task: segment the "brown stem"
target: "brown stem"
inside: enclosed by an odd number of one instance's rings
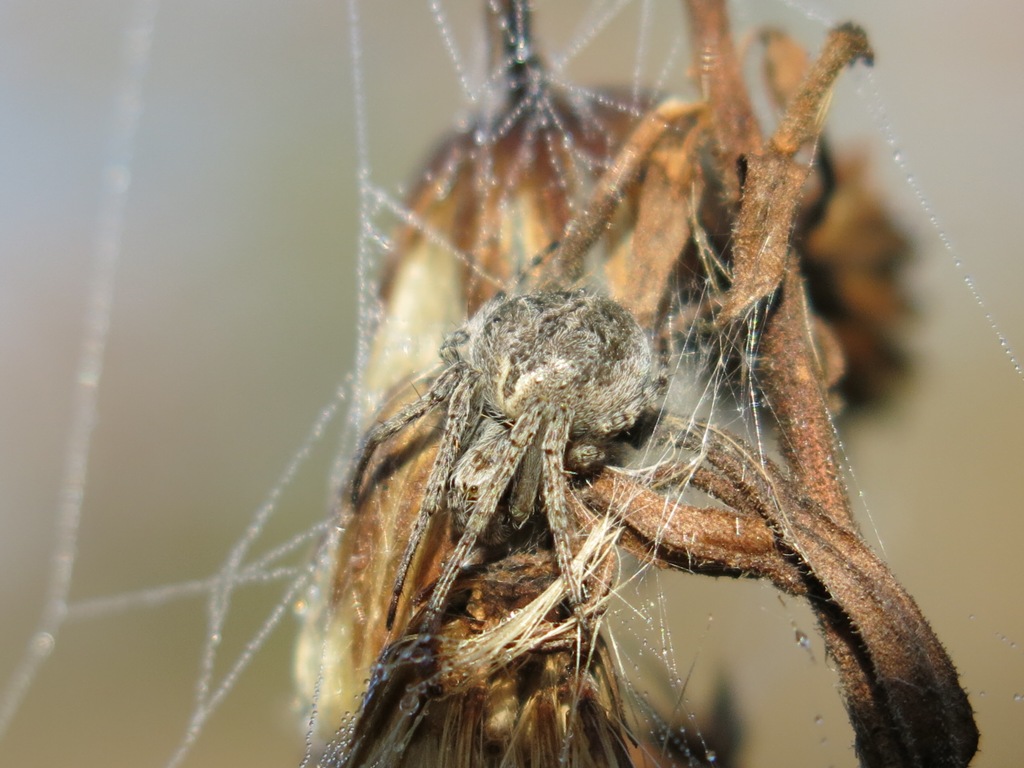
[[[823,383],[823,372],[816,355],[803,285],[797,266],[793,263],[787,271],[778,304],[767,318],[760,345],[761,363],[759,379],[767,398],[768,406],[779,428],[781,450],[796,480],[804,487],[806,495],[838,522],[853,528],[853,517],[845,485],[840,476],[835,435]]]
[[[830,31],[821,55],[816,59],[809,72],[788,103],[785,115],[770,141],[770,149],[790,157],[797,152],[804,143],[814,140],[818,136],[834,82],[845,67],[859,60],[872,65],[874,55],[862,28],[848,23]]]
[[[728,15],[724,3],[719,0],[686,0],[691,26],[691,37],[698,59],[696,63],[703,93],[713,112],[713,133],[715,141],[715,150],[727,198],[734,203],[740,199],[741,185],[738,172],[738,164],[741,156],[759,152],[762,146],[761,133],[745,86],[739,61],[733,44]]]
[[[915,602],[856,532],[842,525],[814,506],[783,502],[782,511],[769,522],[782,527],[826,594],[811,602],[824,628],[828,648],[839,663],[847,708],[857,736],[857,748],[865,765],[896,765],[965,767],[977,750],[978,734],[970,704],[960,685],[956,669]]]
[[[978,736],[970,706],[951,661],[915,602],[856,532],[837,522],[794,491],[794,484],[770,464],[762,465],[740,445],[727,445],[713,437],[703,441],[711,468],[667,465],[658,480],[685,482],[737,508],[733,511],[677,504],[613,470],[604,470],[584,492],[585,506],[577,501],[575,507],[580,526],[589,524],[587,509],[613,515],[623,524],[620,545],[638,557],[665,566],[717,576],[766,578],[786,593],[807,598],[819,619],[827,648],[836,665],[862,763],[873,768],[888,766],[966,766],[977,749]]]
[[[708,467],[694,472],[688,464],[660,469],[666,479],[688,480],[691,485],[748,514],[760,516],[776,538],[775,547],[803,564],[799,571],[804,581],[801,590],[792,590],[774,580],[783,590],[807,596],[820,622],[828,651],[836,661],[849,715],[857,736],[857,749],[865,766],[965,766],[976,750],[978,735],[969,703],[952,662],[913,599],[855,530],[832,518],[807,497],[807,488],[769,461],[758,457],[745,443],[709,428],[695,427],[673,436],[670,442],[702,454]]]
[[[575,498],[573,507],[580,525],[588,525],[588,508],[598,513],[614,515],[622,524],[621,546],[642,560],[707,575],[760,578],[768,579],[785,592],[802,595],[806,590],[803,576],[796,565],[779,552],[773,533],[761,517],[743,515],[730,510],[674,504],[664,497],[612,470],[605,470],[583,492],[584,506]]]

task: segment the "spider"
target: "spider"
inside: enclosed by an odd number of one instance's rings
[[[649,341],[632,314],[610,299],[582,292],[543,291],[513,296],[499,294],[482,306],[463,328],[447,336],[439,356],[447,365],[424,395],[372,429],[367,436],[352,479],[351,496],[357,500],[365,471],[378,447],[435,408],[443,407],[446,419],[421,506],[398,569],[387,617],[390,630],[409,569],[432,515],[447,507],[460,538],[444,564],[425,611],[426,624],[438,621],[455,578],[477,543],[490,546],[505,543],[541,509],[546,516],[558,564],[576,611],[585,601],[581,579],[574,573],[567,473],[591,473],[607,461],[618,437],[631,428],[654,403],[662,386]],[[507,512],[499,514],[499,505],[507,497]]]

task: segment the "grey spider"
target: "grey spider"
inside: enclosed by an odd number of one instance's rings
[[[482,306],[464,327],[448,336],[439,351],[446,366],[425,394],[368,432],[350,484],[353,501],[357,500],[365,472],[376,448],[435,408],[445,408],[445,422],[418,515],[399,566],[387,618],[388,629],[392,626],[407,573],[431,516],[447,507],[459,538],[434,587],[425,615],[428,626],[440,618],[453,581],[478,542],[489,546],[505,542],[542,508],[552,535],[557,563],[576,609],[584,602],[582,583],[573,572],[567,472],[587,472],[606,462],[617,437],[634,426],[655,400],[661,387],[648,338],[630,313],[610,299],[582,292],[547,291],[514,296],[498,295]],[[502,501],[507,499],[507,514],[497,514]]]

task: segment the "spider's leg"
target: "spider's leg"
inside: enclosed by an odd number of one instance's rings
[[[564,465],[564,455],[569,441],[572,413],[564,407],[555,407],[547,412],[548,422],[542,443],[543,463],[543,479],[542,492],[546,514],[554,542],[557,563],[568,588],[574,610],[579,611],[585,602],[582,582],[572,568],[573,559],[570,518],[567,499],[568,490]]]
[[[540,427],[543,415],[541,408],[528,408],[517,420],[507,435],[498,442],[488,462],[494,469],[478,487],[469,488],[472,510],[454,550],[446,560],[435,586],[426,610],[424,626],[435,627],[443,611],[448,594],[461,566],[465,563],[477,540],[487,529],[495,513],[498,504],[516,471],[524,455],[535,439]]]
[[[368,432],[360,449],[358,461],[355,467],[349,487],[349,495],[354,504],[357,500],[362,483],[363,476],[376,449],[411,423],[417,420],[446,400],[458,384],[467,375],[468,367],[462,363],[457,363],[444,370],[433,383],[427,392],[415,401],[405,406],[389,419],[376,425]]]
[[[438,448],[437,454],[429,476],[420,509],[397,571],[387,615],[386,626],[391,630],[396,614],[399,600],[414,556],[431,517],[442,505],[447,487],[457,459],[462,454],[462,445],[476,419],[474,408],[479,408],[479,374],[469,369],[456,386],[450,397],[444,429]]]
[[[540,447],[537,442],[543,439],[545,433],[542,429],[531,446],[527,451],[513,480],[513,485],[509,502],[509,514],[516,525],[524,524],[527,519],[532,516],[540,493],[543,464]]]

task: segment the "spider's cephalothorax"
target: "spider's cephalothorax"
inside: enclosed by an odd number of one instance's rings
[[[427,609],[428,621],[439,618],[453,580],[478,541],[487,544],[500,543],[541,509],[547,517],[560,569],[576,606],[584,601],[581,580],[573,571],[566,468],[579,473],[603,464],[616,438],[633,426],[654,401],[659,387],[649,341],[631,314],[610,299],[581,292],[540,292],[518,296],[497,296],[482,307],[468,323],[445,341],[440,354],[448,365],[424,395],[369,432],[354,474],[352,490],[357,495],[365,469],[378,446],[435,407],[443,406],[447,416],[418,517],[399,567],[387,624],[392,624],[405,577],[430,517],[442,507],[449,510],[460,539],[442,569]],[[496,514],[504,500],[508,514]]]

